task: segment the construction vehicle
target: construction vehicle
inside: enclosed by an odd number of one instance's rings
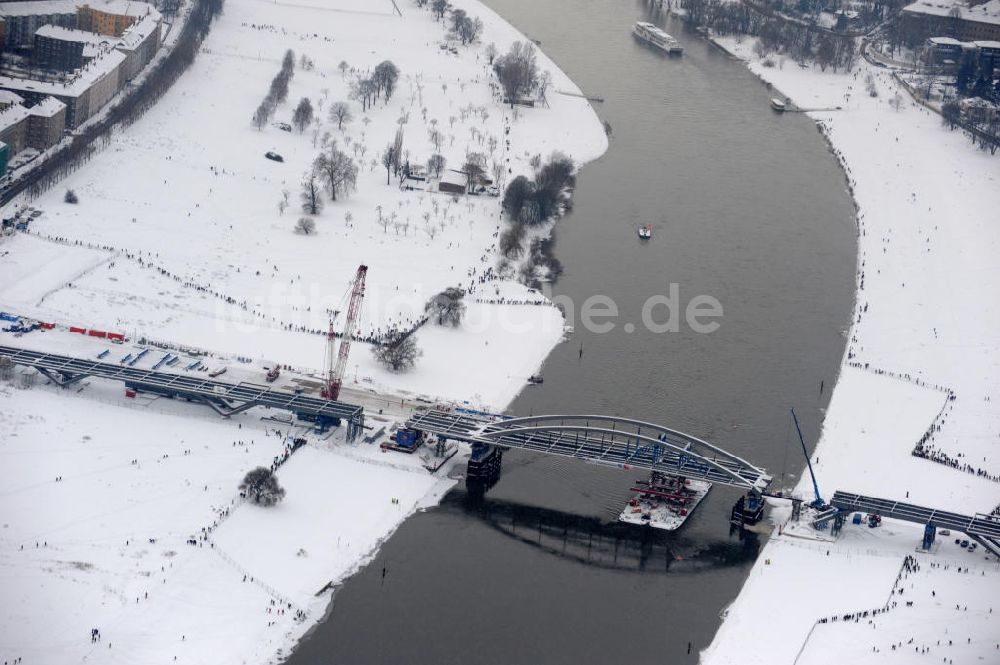
[[[366,276],[368,268],[366,265],[359,265],[350,289],[350,295],[346,317],[340,343],[335,354],[335,337],[334,322],[336,312],[331,320],[328,333],[326,352],[326,370],[325,385],[322,391],[322,397],[331,400],[339,399],[351,343],[356,331],[364,294]]]

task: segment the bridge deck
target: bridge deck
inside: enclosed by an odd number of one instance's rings
[[[195,376],[142,369],[116,363],[103,362],[0,345],[0,356],[10,357],[14,363],[33,367],[51,373],[58,373],[66,377],[79,377],[92,376],[131,383],[162,391],[213,402],[230,402],[265,406],[318,417],[343,419],[358,426],[363,422],[363,408],[349,404],[301,395],[285,390],[247,382],[233,383]]]
[[[842,510],[874,513],[887,517],[923,524],[933,522],[939,528],[953,529],[970,535],[993,539],[1000,539],[1000,519],[982,515],[971,516],[919,506],[887,499],[871,497],[836,491],[831,501],[831,505]]]
[[[600,416],[550,416],[487,422],[481,419],[457,413],[432,410],[417,414],[408,422],[410,426],[442,437],[474,443],[498,445],[582,460],[594,464],[641,469],[706,480],[715,483],[763,491],[771,480],[764,471],[692,437],[652,424]]]

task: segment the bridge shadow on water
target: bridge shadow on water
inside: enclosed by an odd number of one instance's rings
[[[715,568],[736,567],[753,561],[761,546],[756,534],[747,534],[742,538],[707,542],[684,537],[683,530],[671,532],[621,523],[493,498],[476,493],[456,489],[449,493],[437,509],[475,518],[498,533],[547,554],[587,566],[609,570],[643,573],[693,573]]]

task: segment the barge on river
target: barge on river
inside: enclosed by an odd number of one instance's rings
[[[711,489],[711,483],[657,472],[652,472],[648,481],[637,481],[632,489],[635,493],[619,516],[619,521],[636,525],[644,525],[659,529],[670,531],[678,529],[686,520]]]

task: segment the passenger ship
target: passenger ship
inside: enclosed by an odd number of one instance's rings
[[[677,40],[657,26],[651,23],[645,22],[637,22],[633,28],[633,34],[640,39],[670,54],[682,54],[683,48]]]

